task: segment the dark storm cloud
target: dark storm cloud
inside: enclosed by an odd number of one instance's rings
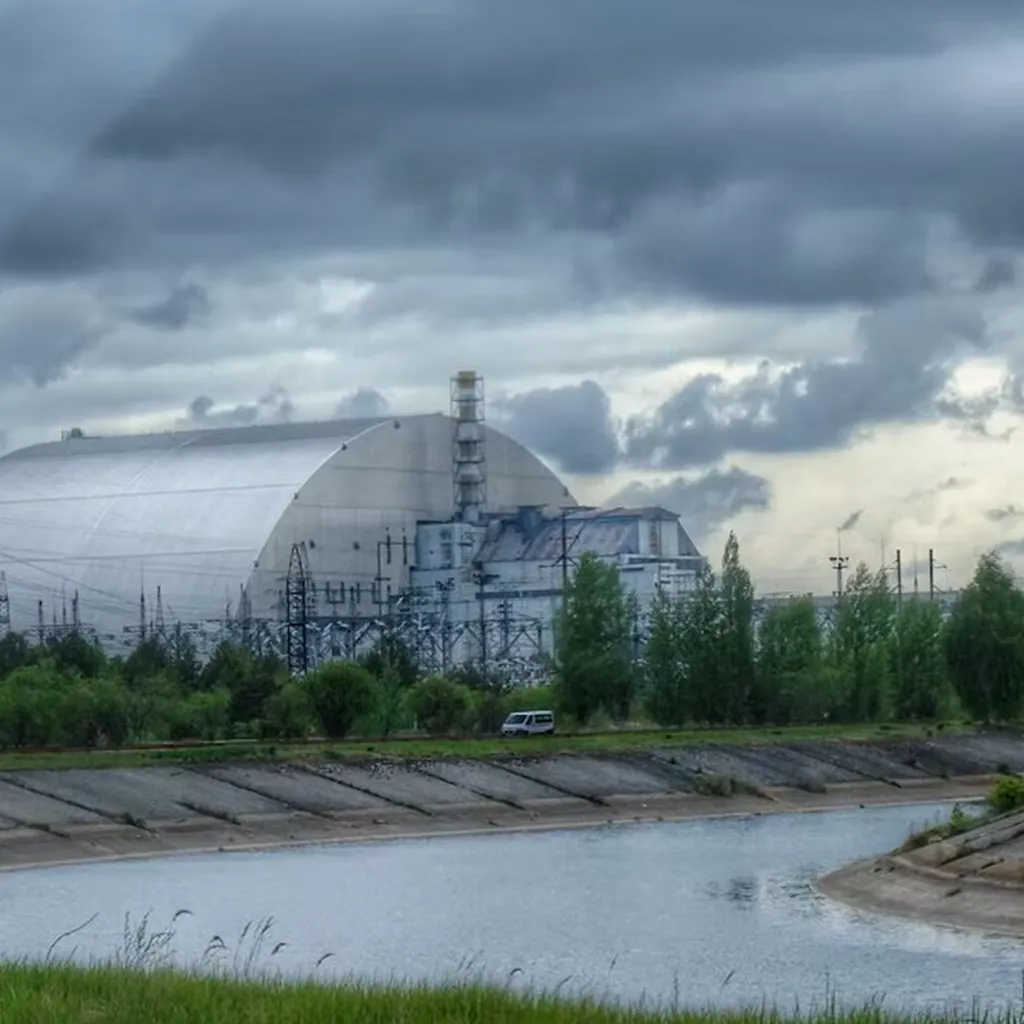
[[[207,396],[199,396],[189,403],[186,419],[180,423],[181,426],[206,428],[289,422],[294,417],[295,407],[284,387],[273,387],[254,403],[242,404],[223,409],[217,409],[214,400]]]
[[[341,419],[362,419],[378,417],[387,415],[390,407],[386,397],[376,390],[368,387],[361,387],[343,397],[336,407],[334,413],[335,417]]]
[[[680,515],[684,526],[698,544],[716,529],[724,525],[746,510],[763,510],[771,507],[772,489],[767,479],[734,466],[724,469],[716,469],[691,479],[681,477],[653,484],[632,482],[606,502],[606,506],[661,506]]]
[[[650,416],[633,418],[627,425],[627,455],[632,463],[672,469],[714,463],[730,452],[805,452],[846,444],[860,431],[881,423],[918,421],[939,416],[938,400],[948,384],[956,357],[986,344],[986,324],[975,306],[969,302],[928,300],[897,304],[861,319],[858,329],[863,348],[857,360],[809,362],[776,373],[766,361],[757,372],[731,383],[718,374],[701,374],[691,379]]]
[[[187,283],[176,287],[163,299],[134,311],[130,317],[141,325],[170,330],[181,330],[210,310],[209,296],[205,289],[194,283]]]
[[[579,385],[556,388],[544,388],[518,394],[495,403],[500,427],[532,450],[556,463],[561,470],[569,474],[598,475],[612,471],[619,461],[620,449],[616,425],[612,417],[610,399],[603,389],[593,381],[584,381]]]
[[[633,0],[525,0],[512,4],[462,0],[424,7],[406,0],[240,4],[203,31],[165,28],[179,54],[144,87],[138,74],[126,79],[121,112],[95,133],[74,170],[22,211],[0,240],[0,267],[24,273],[75,272],[141,259],[158,262],[196,251],[237,259],[255,252],[436,245],[468,249],[486,240],[544,252],[553,236],[587,235],[592,241],[566,302],[636,293],[691,294],[734,303],[875,302],[936,287],[925,253],[933,216],[949,217],[980,244],[1017,244],[1024,232],[1019,105],[1002,101],[1016,85],[977,73],[1016,65],[1016,54],[969,53],[978,41],[1019,41],[1024,10],[1010,0],[869,2],[837,8],[809,0],[781,0],[765,12],[743,0]],[[7,96],[19,96],[43,39],[0,75]],[[62,60],[50,48],[46,83],[57,90]]]

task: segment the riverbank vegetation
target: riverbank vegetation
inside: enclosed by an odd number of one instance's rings
[[[252,1021],[300,1021],[306,1024],[401,1022],[405,1024],[632,1024],[782,1024],[800,1021],[812,1024],[946,1024],[965,1019],[961,1012],[932,1012],[925,1017],[885,1011],[879,1005],[846,1012],[830,1004],[816,1012],[788,1013],[759,1006],[748,1011],[685,1010],[676,1012],[602,1006],[592,1002],[561,1000],[555,997],[516,994],[508,990],[470,985],[452,985],[438,988],[315,984],[299,982],[234,980],[167,971],[138,972],[109,967],[36,966],[9,964],[0,966],[0,1020],[30,1021],[34,1024],[77,1024],[90,1020],[106,1024],[194,1024],[247,1024]],[[1023,1024],[1020,1014],[1008,1009],[1005,1013],[972,1013],[970,1019],[982,1024]]]
[[[278,654],[223,642],[204,662],[190,636],[174,628],[147,636],[125,657],[111,657],[79,631],[59,631],[35,644],[17,633],[0,637],[0,751],[60,748],[111,750],[151,741],[237,741],[236,756],[319,737],[333,744],[356,737],[372,748],[401,738],[436,753],[451,743],[489,745],[507,713],[532,708],[556,709],[560,732],[602,732],[596,743],[573,736],[573,744],[616,748],[645,745],[642,730],[664,743],[666,730],[784,729],[830,725],[851,729],[909,723],[1016,722],[1024,713],[1024,594],[999,559],[987,555],[945,619],[937,603],[896,595],[887,576],[859,565],[829,615],[822,615],[809,599],[795,599],[761,613],[735,537],[730,535],[719,572],[706,572],[686,597],[658,596],[644,621],[613,566],[584,554],[570,579],[563,609],[555,620],[556,650],[544,670],[549,684],[523,688],[497,673],[468,664],[441,676],[422,672],[412,650],[388,635],[358,663],[332,661],[293,679]],[[414,753],[404,742],[395,752]]]
[[[965,833],[998,818],[1024,809],[1024,777],[1017,775],[1005,775],[994,784],[979,808],[965,809],[960,803],[954,804],[948,820],[922,830],[911,833],[900,848],[900,852],[906,852]]]

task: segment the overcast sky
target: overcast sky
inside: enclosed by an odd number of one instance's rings
[[[872,0],[836,6],[813,0],[557,0],[437,0],[246,0],[90,0],[85,18],[79,0],[6,0],[0,19],[0,440],[8,448],[57,436],[63,426],[109,431],[446,409],[450,374],[471,367],[486,376],[489,416],[561,470],[582,500],[659,502],[678,510],[700,546],[716,559],[731,526],[762,590],[829,590],[837,533],[854,561],[939,560],[938,585],[959,584],[984,548],[1024,553],[1024,501],[1017,487],[1024,386],[1020,253],[1024,240],[1024,5],[1012,0]]]

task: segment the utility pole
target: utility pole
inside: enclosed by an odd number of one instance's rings
[[[948,567],[943,564],[935,562],[934,549],[930,548],[929,551],[929,601],[934,603],[935,595],[935,569],[938,568],[946,569]]]
[[[568,589],[568,549],[567,526],[567,510],[564,506],[561,511],[561,557],[562,579],[562,597],[563,605]]]
[[[11,624],[10,611],[10,601],[5,572],[0,572],[0,637],[4,636],[10,629]]]
[[[841,598],[843,594],[843,575],[849,563],[849,556],[842,556],[841,545],[841,533],[837,530],[837,554],[830,557],[830,561],[836,574],[837,581],[836,588],[836,597]]]
[[[901,550],[897,549],[895,562],[897,583],[897,596],[898,608],[902,607],[903,594],[902,575],[902,563]]]

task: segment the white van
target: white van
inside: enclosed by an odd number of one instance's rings
[[[555,733],[555,722],[554,715],[551,711],[539,710],[531,711],[516,712],[509,715],[501,727],[501,736],[551,735]]]

